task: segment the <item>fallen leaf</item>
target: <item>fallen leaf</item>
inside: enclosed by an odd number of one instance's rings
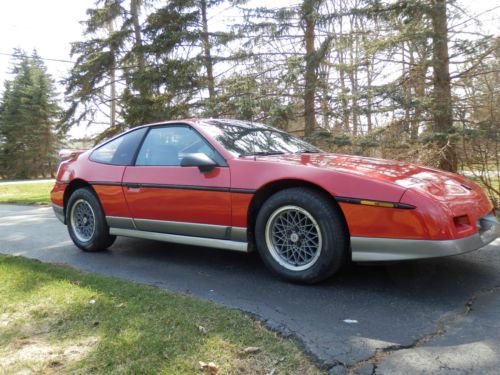
[[[202,326],[197,326],[199,333],[203,335],[206,335],[208,332],[206,328]]]
[[[125,308],[126,306],[126,304],[125,303],[121,303],[116,306],[119,308]]]
[[[201,371],[202,370],[210,374],[217,374],[219,371],[219,369],[217,365],[213,362],[205,363],[207,362],[199,361],[199,366]]]
[[[259,347],[255,347],[249,346],[251,347],[247,347],[240,352],[241,354],[246,355],[258,353],[260,350],[260,348]]]
[[[92,322],[92,325],[95,327],[99,325],[100,323],[100,322],[96,320]]]
[[[96,303],[96,299],[95,297],[91,297],[88,302],[90,304],[94,304]]]
[[[266,374],[268,375],[274,375],[276,372],[276,368],[274,368],[268,373]]]

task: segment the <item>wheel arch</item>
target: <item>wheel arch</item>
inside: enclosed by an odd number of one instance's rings
[[[90,183],[82,179],[74,179],[69,184],[65,190],[63,198],[64,206],[64,215],[70,236],[76,246],[85,251],[92,252],[104,250],[111,246],[116,238],[116,236],[110,234],[109,229],[102,205],[101,201],[96,191]],[[94,230],[90,238],[83,239],[77,237],[71,224],[72,218],[72,214],[69,210],[69,204],[72,203],[72,196],[80,190],[84,190],[79,195],[75,197],[76,202],[81,199],[91,206],[94,217]]]
[[[349,227],[342,210],[332,194],[320,186],[309,181],[297,179],[283,179],[270,182],[264,185],[257,190],[250,203],[247,213],[247,230],[249,243],[255,244],[255,226],[258,213],[265,201],[274,194],[280,191],[291,188],[302,187],[310,189],[326,197],[331,206],[338,211],[344,225],[346,232],[346,240],[350,243]]]
[[[97,198],[98,198],[99,204],[101,204],[97,194],[91,185],[86,181],[82,179],[73,179],[66,188],[64,192],[63,198],[64,210],[64,216],[66,219],[66,211],[69,200],[73,192],[81,188],[90,188]]]

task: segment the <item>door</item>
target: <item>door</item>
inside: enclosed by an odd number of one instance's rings
[[[230,230],[231,220],[230,172],[225,161],[199,133],[189,125],[168,125],[151,127],[137,155],[135,165],[126,168],[123,178],[123,190],[137,229],[147,231],[212,238],[226,238]],[[191,166],[187,167],[181,166],[181,160],[187,153],[204,153],[219,164],[209,171],[202,172],[199,167]]]

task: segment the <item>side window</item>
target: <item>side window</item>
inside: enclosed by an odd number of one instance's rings
[[[103,145],[94,151],[90,156],[90,160],[101,163],[116,165],[131,165],[134,155],[141,140],[148,128],[142,128],[137,130],[130,132]]]
[[[224,159],[195,131],[191,128],[186,126],[169,126],[167,127],[155,127],[150,130],[146,137],[138,154],[136,162],[136,166],[180,166],[181,159],[187,154],[200,152],[204,153],[210,157],[220,165],[225,165]]]

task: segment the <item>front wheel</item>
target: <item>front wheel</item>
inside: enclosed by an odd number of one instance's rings
[[[273,271],[283,278],[294,282],[313,283],[326,279],[335,273],[345,261],[348,248],[347,230],[338,208],[333,206],[327,197],[321,193],[308,188],[291,188],[277,193],[270,197],[263,205],[258,213],[255,231],[257,248],[265,264]]]
[[[113,244],[116,237],[109,234],[109,229],[99,202],[93,191],[88,188],[81,188],[73,192],[70,196],[66,210],[66,220],[69,234],[75,245],[84,251],[93,252],[104,250]]]

